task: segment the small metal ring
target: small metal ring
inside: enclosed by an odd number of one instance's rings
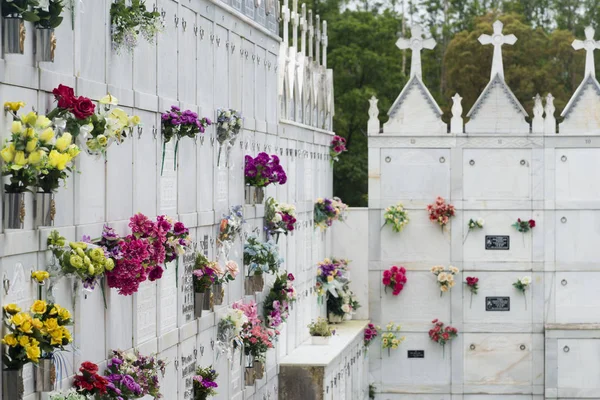
[[[561,158],[562,163],[563,162],[566,162],[567,160],[567,158],[564,154]]]
[[[445,161],[446,161],[444,157],[440,157],[439,160],[440,163],[445,163]]]
[[[521,167],[522,166],[525,166],[526,164],[526,162],[523,158],[520,162]]]
[[[388,155],[385,159],[386,164],[387,163],[390,163],[391,161],[391,157],[389,156]]]
[[[563,223],[566,223],[567,222],[567,218],[563,216],[561,219],[562,224]]]
[[[472,158],[469,162],[470,165],[473,166],[475,165],[475,162]]]
[[[568,282],[567,281],[566,279],[562,279],[561,281],[561,285],[564,286],[566,286]]]
[[[568,353],[570,350],[569,346],[564,346],[563,348],[563,352]]]
[[[470,346],[470,350],[475,350],[476,347],[475,344],[471,344]]]
[[[523,343],[521,346],[520,344],[520,348],[522,351],[526,350],[526,347]]]

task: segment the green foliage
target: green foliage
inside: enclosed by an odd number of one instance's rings
[[[48,11],[44,10],[40,8],[34,8],[33,10],[36,15],[37,19],[35,22],[37,27],[42,28],[53,29],[58,27],[62,23],[63,19],[61,15],[64,8],[63,0],[50,0],[49,7]]]
[[[26,21],[34,22],[38,20],[36,13],[31,10],[31,7],[35,7],[39,5],[37,0],[14,0],[10,2],[3,0],[1,2],[2,17],[19,15]]]

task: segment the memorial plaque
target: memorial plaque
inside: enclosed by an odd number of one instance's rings
[[[175,158],[173,140],[164,146],[164,161],[161,161],[162,174],[160,180],[160,203],[159,205],[161,214],[177,214],[177,171],[175,170],[174,163]]]
[[[510,311],[510,297],[486,297],[486,311]]]
[[[425,358],[425,351],[423,350],[409,350],[407,351],[408,355],[408,358]]]
[[[157,322],[157,304],[156,299],[157,291],[157,287],[156,283],[147,281],[140,284],[140,288],[136,296],[137,306],[136,304],[137,318],[137,343],[138,345],[152,339],[156,336]]]
[[[208,235],[204,235],[203,237],[202,246],[204,256],[207,257],[209,256],[209,237]]]
[[[172,330],[177,328],[177,293],[176,264],[175,262],[167,263],[163,276],[159,281],[160,310],[159,321],[160,326],[159,330],[159,334],[165,334]]]
[[[193,399],[193,376],[195,375],[196,367],[197,350],[195,348],[192,354],[182,355],[181,358],[182,375],[182,379],[185,383],[183,399]]]
[[[182,322],[185,323],[191,322],[194,318],[194,302],[193,279],[192,273],[194,268],[195,260],[195,253],[192,247],[190,247],[183,256],[183,266],[184,270],[183,274],[181,287],[182,295]]]
[[[506,235],[485,235],[485,250],[510,250],[510,236]]]

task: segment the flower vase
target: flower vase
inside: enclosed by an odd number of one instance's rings
[[[248,276],[250,277],[246,277],[244,281],[245,291],[245,295],[254,295],[254,286],[253,280],[254,276]]]
[[[328,345],[330,340],[330,336],[311,336],[311,344],[314,345]]]
[[[262,292],[264,288],[264,278],[263,274],[258,274],[260,275],[254,275],[253,278],[253,282],[254,292]]]
[[[344,317],[339,315],[337,315],[331,312],[329,312],[328,316],[329,322],[333,324],[337,324],[342,322]]]
[[[245,358],[245,384],[247,386],[253,386],[255,383],[256,377],[254,367],[254,356],[246,353]]]
[[[48,28],[43,28],[37,27],[36,30],[35,41],[36,39],[36,46],[37,60],[44,62],[54,62],[55,53],[57,40],[55,34],[54,29]]]
[[[5,193],[4,200],[4,229],[23,229],[23,226],[26,213],[25,206],[25,193]]]
[[[264,378],[265,368],[264,363],[260,361],[255,360],[254,363],[254,368],[255,378],[258,379],[262,379]]]
[[[346,321],[351,321],[352,319],[352,315],[351,313],[348,313],[344,314],[343,320]]]
[[[36,371],[35,386],[37,392],[48,392],[53,391],[56,379],[56,369],[53,360],[50,358],[43,358],[45,359],[40,359],[38,365],[35,367]]]
[[[21,16],[15,15],[13,16],[8,16],[3,18],[3,34],[4,38],[3,45],[4,54],[23,54],[26,34],[26,30],[24,22]]]
[[[245,204],[253,206],[257,204],[262,204],[264,201],[264,188],[262,187],[251,186],[247,185],[245,188]]]
[[[36,228],[42,226],[46,227],[49,226],[54,226],[54,221],[56,213],[55,193],[47,193],[39,192],[35,194],[34,201],[34,223]]]
[[[218,124],[216,130],[217,134],[216,135],[217,142],[219,143],[219,147],[217,161],[217,167],[220,165],[222,149],[224,144],[229,138],[229,133],[228,129],[221,128],[220,124]]]
[[[204,309],[205,293],[201,292],[194,292],[194,317],[197,318],[201,318],[202,314],[202,312]]]
[[[203,302],[202,301],[203,310],[211,310],[211,288],[209,288],[203,293],[204,297]]]
[[[5,399],[18,400],[22,400],[24,392],[23,377],[23,372],[22,368],[14,370],[3,370],[2,388],[3,398]]]
[[[212,299],[213,305],[221,305],[223,304],[224,294],[224,288],[222,284],[218,283],[219,284],[214,284],[212,290]]]

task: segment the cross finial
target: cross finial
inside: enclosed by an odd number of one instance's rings
[[[283,37],[284,41],[286,44],[288,43],[289,31],[290,13],[288,0],[284,0],[284,2],[282,6],[282,10],[281,15],[282,13],[283,31]]]
[[[493,35],[482,34],[478,39],[482,45],[492,44],[494,48],[493,58],[490,79],[493,79],[497,74],[504,80],[504,75],[502,55],[501,47],[505,44],[513,45],[517,40],[516,36],[512,34],[508,35],[503,35],[502,31],[503,29],[503,23],[498,20],[493,23]]]
[[[315,18],[315,60],[318,66],[319,64],[320,66],[320,53],[321,31],[321,27],[320,16],[317,14]]]
[[[313,46],[314,34],[313,17],[312,10],[308,10],[308,32],[309,36],[308,43],[308,55],[312,60],[313,54]]]
[[[323,21],[323,29],[321,41],[322,45],[322,49],[323,53],[322,58],[322,63],[324,67],[327,67],[327,48],[328,44],[327,27],[327,21]]]
[[[433,49],[436,44],[435,40],[431,38],[423,39],[422,27],[419,25],[413,25],[411,28],[411,38],[409,39],[400,37],[396,43],[397,47],[403,50],[408,49],[412,50],[410,77],[417,76],[420,78],[422,76],[421,63],[421,49]]]
[[[292,31],[293,42],[293,46],[296,50],[298,47],[298,37],[297,32],[298,34],[298,28],[300,17],[298,13],[298,0],[293,0],[293,6],[291,14],[291,18],[293,33]]]
[[[304,2],[301,7],[301,16],[300,20],[301,32],[301,53],[305,55],[306,53],[306,35],[308,27],[306,16],[306,5]]]
[[[595,69],[594,56],[593,54],[594,50],[600,48],[600,42],[594,40],[595,31],[593,27],[589,26],[585,30],[585,34],[586,38],[584,41],[580,40],[573,40],[572,47],[576,50],[585,49],[586,53],[585,76],[592,75],[590,76],[595,77]]]

